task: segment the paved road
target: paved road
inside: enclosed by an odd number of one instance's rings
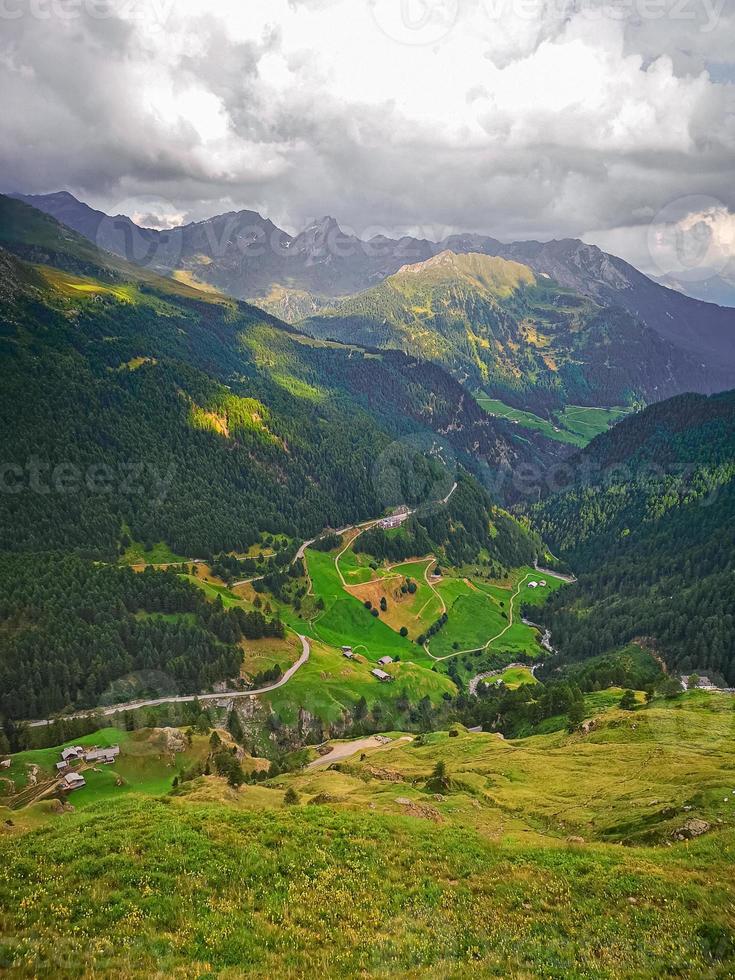
[[[537,572],[541,574],[545,574],[559,579],[569,584],[577,583],[577,578],[573,575],[566,574],[556,571],[544,568],[539,566],[536,559],[534,562],[534,567]]]
[[[87,717],[94,714],[111,715],[124,711],[170,703],[185,703],[197,700],[204,702],[230,698],[251,697],[267,693],[286,684],[295,673],[309,659],[310,647],[308,638],[298,633],[302,646],[302,655],[274,684],[258,689],[246,691],[228,691],[217,694],[206,694],[174,696],[152,699],[132,701],[96,709],[90,709],[63,716],[66,720]],[[292,564],[299,558],[303,559],[307,548],[329,530],[325,529],[318,535],[302,543],[293,559]],[[355,525],[350,525],[335,532],[340,535],[356,527],[360,533],[367,528],[379,523],[382,518],[378,518]],[[57,719],[45,719],[27,722],[29,727],[38,727],[50,724]],[[440,503],[447,503],[457,487],[456,481],[448,494]],[[261,576],[233,584],[239,585],[258,580]],[[336,568],[342,578],[339,568],[337,555]],[[409,516],[415,511],[408,511]],[[194,563],[201,563],[200,559]]]
[[[196,695],[171,696],[162,698],[137,700],[96,709],[90,709],[63,716],[63,720],[81,718],[96,714],[107,716],[123,711],[156,706],[169,703],[184,703],[196,701],[204,702],[249,697],[265,694],[279,688],[288,682],[293,675],[308,661],[310,654],[310,647],[309,640],[302,634],[298,634],[302,644],[302,654],[292,666],[286,670],[280,679],[272,684],[262,688],[245,691],[228,691],[216,694],[207,693]],[[46,719],[29,722],[29,727],[40,727],[51,723],[58,719]]]

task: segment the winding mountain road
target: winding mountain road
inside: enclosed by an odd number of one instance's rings
[[[94,709],[90,709],[63,716],[63,720],[83,718],[98,714],[108,716],[125,711],[171,703],[186,703],[195,701],[206,702],[228,699],[237,699],[261,695],[277,689],[286,684],[301,667],[308,661],[310,654],[310,643],[306,636],[297,633],[302,645],[302,653],[298,660],[284,672],[281,678],[272,684],[261,688],[244,691],[226,691],[215,694],[208,693],[189,695],[170,696],[154,699],[141,699]],[[28,722],[28,727],[42,727],[60,719],[53,718]]]

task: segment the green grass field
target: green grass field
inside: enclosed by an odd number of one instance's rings
[[[346,711],[352,711],[357,701],[363,696],[371,709],[378,701],[383,707],[383,717],[388,727],[392,727],[391,720],[394,701],[405,696],[414,706],[426,695],[436,705],[445,693],[456,694],[456,687],[446,675],[431,671],[407,659],[391,664],[384,668],[394,679],[389,683],[382,683],[370,674],[375,662],[363,657],[348,660],[332,647],[317,641],[312,643],[310,659],[291,679],[289,683],[262,697],[286,724],[295,724],[300,708],[306,705],[311,713],[328,722],[340,721]]]
[[[147,551],[141,542],[132,542],[126,550],[121,560],[123,564],[133,565],[144,564],[158,565],[163,564],[172,564],[187,562],[187,558],[175,554],[165,542],[159,542]]]
[[[538,977],[607,980],[668,976],[725,978],[735,974],[735,887],[731,858],[735,843],[733,698],[695,692],[633,711],[606,710],[588,735],[560,732],[507,742],[490,733],[442,732],[357,751],[334,768],[308,770],[233,791],[216,777],[202,777],[158,798],[130,792],[90,803],[64,815],[45,814],[38,829],[5,828],[0,835],[0,967],[11,976],[283,976]],[[709,831],[694,840],[677,842],[672,833],[692,818],[705,821]],[[428,782],[438,761],[445,765],[450,785],[438,796]],[[285,789],[295,789],[300,802],[285,807]]]
[[[614,408],[603,408],[572,406],[566,406],[563,411],[557,414],[560,423],[567,430],[582,439],[585,446],[596,436],[606,431],[614,424],[630,413],[631,409],[622,407]]]
[[[360,652],[373,662],[387,655],[424,662],[428,659],[420,648],[394,631],[378,617],[373,617],[360,600],[344,590],[334,564],[334,555],[307,549],[306,557],[315,593],[324,600],[325,608],[304,631],[332,647],[338,648],[344,645],[360,646]]]
[[[523,654],[536,657],[540,652],[537,631],[521,622],[520,607],[526,603],[539,603],[563,584],[560,580],[527,567],[516,570],[512,580],[506,585],[491,584],[481,580],[464,580],[446,577],[437,587],[447,606],[448,622],[429,642],[429,649],[434,657],[448,657],[461,651],[485,649],[506,655],[512,660],[514,655]],[[542,578],[548,583],[532,591],[525,583],[514,599],[520,581],[538,581]],[[513,623],[509,618],[512,603]],[[491,644],[488,640],[495,638]]]
[[[174,776],[189,766],[206,748],[206,738],[195,736],[190,750],[172,755],[165,751],[162,742],[150,739],[148,731],[130,732],[115,728],[104,728],[94,733],[77,738],[58,747],[21,752],[13,756],[11,768],[2,772],[14,780],[17,790],[27,786],[29,766],[39,766],[38,783],[56,776],[55,766],[60,759],[61,748],[67,745],[74,745],[106,747],[117,744],[121,746],[121,754],[112,766],[100,765],[98,773],[89,768],[83,772],[87,785],[69,796],[75,808],[83,808],[101,799],[133,792],[157,795],[168,791]]]
[[[479,391],[475,397],[480,407],[489,414],[517,423],[520,428],[529,429],[540,432],[548,438],[583,448],[594,438],[631,412],[631,408],[602,408],[578,406],[567,406],[561,411],[555,413],[556,422],[544,419],[530,412],[508,406],[498,399],[489,397]]]
[[[489,397],[479,392],[475,397],[477,402],[484,411],[491,415],[503,418],[516,423],[522,428],[539,431],[548,438],[580,447],[587,443],[577,434],[540,417],[528,411],[514,408],[505,404],[498,399]]]

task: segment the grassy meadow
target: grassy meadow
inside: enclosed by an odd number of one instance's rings
[[[479,391],[475,396],[477,402],[488,414],[506,419],[517,424],[522,428],[540,432],[548,438],[580,448],[586,446],[591,440],[630,413],[631,409],[623,407],[605,408],[566,405],[562,410],[555,412],[553,421],[542,418],[529,411],[517,409]]]
[[[733,698],[695,692],[630,712],[603,710],[589,734],[560,732],[507,742],[492,733],[471,734],[461,727],[365,749],[331,767],[306,770],[233,791],[219,777],[202,777],[154,797],[132,792],[82,803],[73,811],[0,831],[0,967],[11,975],[196,976],[348,976],[617,978],[622,977],[729,977],[735,970],[735,883],[730,856],[735,845]],[[707,832],[691,841],[676,841],[674,832],[692,817],[706,822]],[[438,793],[432,775],[438,762],[445,765],[446,781]],[[296,804],[286,805],[286,789],[296,792]]]

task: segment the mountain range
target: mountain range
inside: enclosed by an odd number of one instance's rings
[[[125,533],[146,542],[167,541],[178,553],[200,556],[231,548],[246,549],[264,530],[304,535],[380,514],[386,506],[380,479],[381,456],[396,444],[411,455],[414,444],[444,446],[472,487],[477,477],[502,495],[504,478],[521,462],[538,467],[550,456],[547,439],[525,440],[506,421],[489,419],[466,390],[442,368],[398,352],[378,352],[311,339],[253,306],[161,277],[95,247],[87,239],[20,201],[0,196],[0,340],[4,377],[0,424],[15,491],[0,498],[0,547],[11,550],[63,548],[97,556],[115,556]],[[78,475],[70,493],[24,493],[41,466],[48,482],[61,466]],[[90,485],[86,476],[102,464],[106,470],[103,490]],[[475,490],[455,501],[477,511]],[[480,507],[492,505],[483,491]]]
[[[732,376],[726,371],[705,368],[698,357],[661,336],[621,308],[606,306],[516,261],[477,253],[443,252],[421,263],[408,265],[369,290],[343,300],[296,325],[312,335],[382,348],[397,348],[443,365],[472,390],[478,389],[509,404],[544,415],[565,405],[612,406],[654,401],[688,390],[711,391],[726,385]]]
[[[711,378],[710,390],[735,384],[735,311],[683,295],[647,277],[625,261],[578,240],[503,243],[491,237],[472,234],[452,235],[439,242],[405,236],[396,238],[379,235],[366,241],[342,231],[334,217],[320,219],[293,237],[253,210],[236,211],[168,230],[141,229],[126,216],[111,217],[93,209],[65,192],[21,198],[97,243],[103,249],[195,285],[210,286],[236,298],[245,299],[290,321],[300,320],[343,298],[376,286],[405,266],[422,262],[444,252],[486,254],[527,265],[537,277],[546,277],[603,307],[619,307],[681,351],[692,354]]]

